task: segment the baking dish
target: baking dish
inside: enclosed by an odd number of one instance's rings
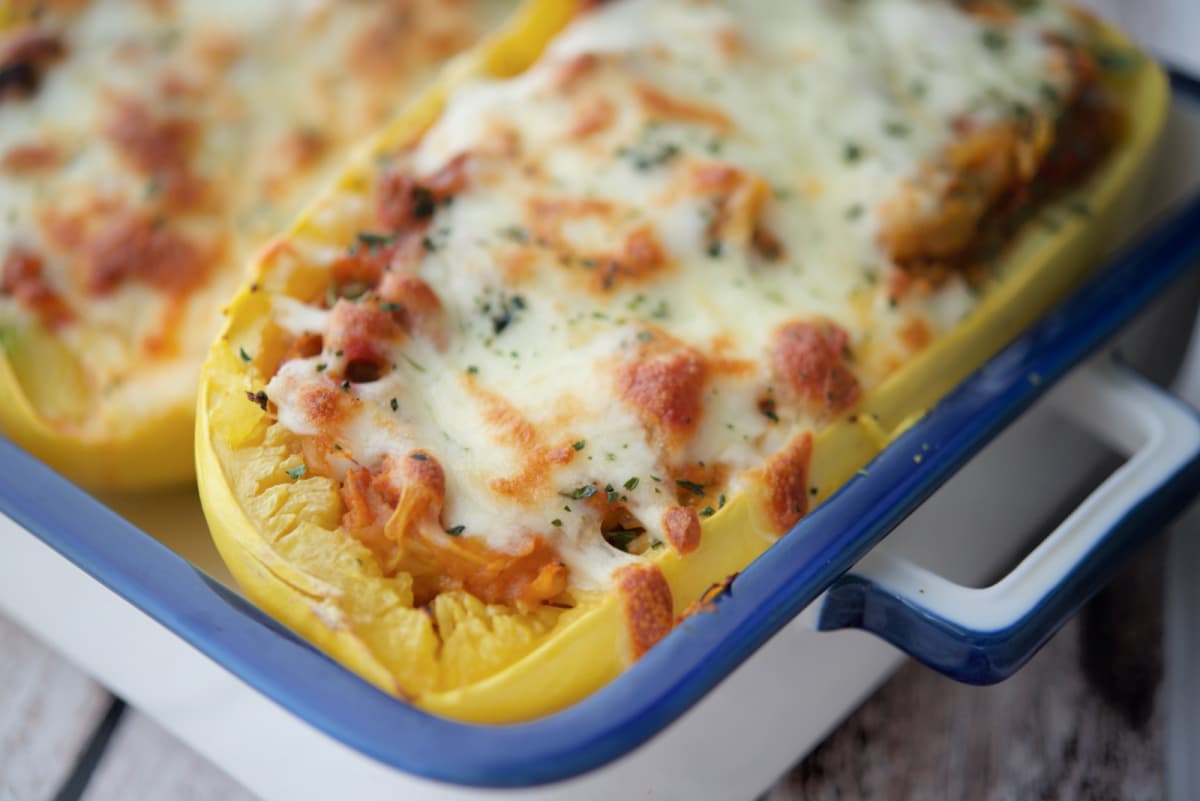
[[[911,454],[894,454],[893,472],[904,480],[888,489],[874,467],[856,486],[858,502],[871,482],[876,496],[897,502],[842,532],[825,531],[827,544],[852,548],[829,564],[801,566],[767,556],[748,571],[712,615],[702,616],[668,642],[673,656],[636,667],[581,711],[539,724],[498,729],[448,724],[404,708],[352,677],[262,617],[189,564],[11,448],[3,448],[0,508],[15,521],[0,528],[3,539],[4,607],[50,638],[67,631],[75,646],[62,639],[61,646],[104,676],[115,677],[117,666],[140,660],[147,673],[171,674],[176,680],[149,686],[145,677],[108,680],[162,717],[209,712],[205,752],[222,755],[222,765],[274,798],[318,797],[349,788],[359,797],[394,797],[402,791],[433,798],[476,797],[465,789],[417,780],[414,775],[470,784],[512,786],[570,777],[634,747],[727,675],[727,667],[751,651],[818,592],[820,580],[845,568],[999,425],[1040,394],[1080,355],[1095,347],[1138,309],[1180,276],[1200,252],[1194,233],[1200,221],[1200,203],[1195,198],[1073,300],[1019,340],[909,433],[918,452],[928,454],[918,472],[909,467]],[[746,715],[746,699],[713,693],[696,711],[719,702],[721,713],[687,714],[644,748],[606,769],[518,797],[608,798],[655,788],[655,797],[747,797],[749,792],[727,794],[705,762],[732,776],[760,759],[729,744],[756,742],[781,730]],[[802,642],[842,657],[830,671],[856,675],[874,661],[892,659],[874,642],[829,633]],[[796,641],[795,623],[758,654],[777,657],[770,665],[752,659],[753,675],[735,671],[723,689],[790,678],[801,666],[780,658],[785,641]],[[155,618],[125,615],[120,631],[101,626],[111,608],[126,605],[86,576],[94,576]],[[49,617],[63,571],[80,576],[79,599]],[[851,511],[834,498],[818,519],[824,524]],[[297,743],[322,746],[319,759],[298,759]],[[939,434],[937,425],[957,427],[954,411],[969,415],[973,425]],[[829,712],[818,697],[800,714],[820,719]],[[43,541],[85,569],[86,575],[57,560]],[[659,743],[675,742],[676,761],[662,761]],[[754,709],[790,708],[779,694]],[[186,640],[218,663],[194,654]],[[683,755],[711,754],[689,764]],[[1186,81],[1178,82],[1181,94],[1194,91]],[[682,732],[696,721],[708,721],[688,734]],[[770,775],[751,779],[761,788]],[[267,698],[299,714],[296,719]],[[331,765],[346,769],[330,778]]]
[[[470,301],[493,289],[491,282],[477,286],[468,265],[477,245],[457,245],[467,229],[477,239],[511,221],[508,217],[478,219],[470,214],[472,192],[455,188],[452,207],[428,209],[428,237],[420,256],[414,258],[419,273],[398,272],[407,269],[399,225],[357,211],[374,208],[370,186],[423,180],[408,174],[453,175],[445,180],[467,186],[486,180],[515,157],[492,157],[487,144],[458,143],[451,122],[464,130],[487,130],[484,142],[509,141],[480,122],[463,116],[458,101],[472,108],[481,101],[471,91],[485,92],[493,86],[523,87],[536,77],[545,81],[549,70],[577,65],[579,58],[599,58],[587,50],[583,56],[558,52],[569,42],[611,19],[598,12],[559,34],[571,5],[533,3],[525,7],[510,32],[484,47],[476,57],[389,128],[373,146],[309,212],[254,265],[255,272],[230,305],[229,321],[212,351],[201,385],[196,448],[202,499],[219,548],[247,596],[376,685],[435,713],[475,722],[512,722],[555,711],[608,681],[624,667],[620,646],[623,598],[610,587],[597,601],[574,596],[518,613],[473,587],[471,601],[499,604],[473,617],[459,611],[474,628],[458,624],[454,611],[445,614],[441,598],[427,589],[423,596],[415,587],[420,577],[432,570],[423,557],[415,558],[416,568],[397,568],[388,560],[401,558],[409,549],[457,554],[459,549],[485,540],[487,520],[508,520],[517,504],[504,495],[504,503],[469,516],[466,536],[450,504],[456,499],[446,489],[456,468],[449,462],[437,493],[427,489],[427,482],[407,477],[391,489],[401,498],[410,497],[421,511],[401,510],[393,499],[386,537],[348,536],[349,520],[370,516],[358,511],[371,508],[369,493],[347,493],[360,479],[331,474],[325,451],[335,460],[361,459],[354,468],[356,475],[367,474],[366,482],[382,480],[394,455],[397,473],[416,463],[441,474],[443,460],[459,455],[458,442],[468,443],[460,459],[482,491],[458,493],[473,500],[510,471],[546,482],[550,467],[535,472],[514,454],[520,468],[489,464],[489,473],[474,468],[487,452],[505,453],[503,436],[477,438],[465,427],[442,428],[411,439],[412,416],[425,423],[425,406],[453,407],[453,413],[435,417],[438,425],[456,424],[474,413],[491,415],[492,406],[478,403],[477,394],[510,398],[513,381],[545,386],[548,368],[528,367],[518,374],[501,373],[494,352],[474,353],[444,366],[438,350],[393,353],[377,362],[355,355],[364,348],[341,343],[345,337],[308,320],[315,313],[341,319],[378,317],[380,326],[391,331],[394,316],[403,314],[410,301],[385,294],[389,279],[420,283],[444,311],[452,345],[445,346],[450,356],[458,356],[457,343],[477,339],[460,334],[477,316]],[[1089,251],[1102,245],[1101,235],[1121,215],[1140,162],[1155,137],[1162,111],[1162,79],[1144,60],[1136,67],[1103,77],[1127,108],[1130,121],[1121,143],[1094,178],[1071,202],[1044,212],[1061,216],[1082,203],[1087,219],[1062,219],[1053,233],[1029,226],[1015,242],[997,281],[985,289],[980,306],[953,331],[932,338],[934,342],[869,391],[847,419],[827,419],[811,439],[811,461],[788,472],[801,475],[800,506],[821,501],[960,376],[1059,295],[1089,264]],[[695,553],[676,545],[668,533],[659,533],[630,500],[633,518],[670,547],[644,553],[635,566],[665,577],[669,619],[680,614],[709,587],[742,567],[772,541],[771,525],[762,522],[753,482],[748,490],[729,491],[727,507],[713,490],[705,521],[697,515],[704,502],[670,511],[691,511],[697,527]],[[571,448],[563,447],[570,472],[556,487],[534,486],[548,498],[529,521],[521,516],[522,526],[553,543],[571,541],[551,527],[570,525],[579,514],[561,502],[565,485],[595,489],[608,483],[610,505],[619,505],[614,487],[633,474],[627,486],[632,497],[640,473],[645,495],[656,473],[668,482],[680,475],[664,461],[603,470],[602,464],[575,466],[591,453],[576,458]],[[555,281],[539,268],[524,267],[537,280],[502,284],[504,291],[520,293],[525,318],[555,303],[587,316],[589,297],[571,295],[566,288],[544,292]],[[619,424],[586,428],[587,420],[568,417],[567,431],[540,432],[528,438],[558,445],[577,441],[576,452],[616,428],[640,447],[640,433],[626,434]],[[463,668],[461,629],[486,629],[474,651],[489,654],[491,663]],[[529,342],[511,342],[514,329],[528,330],[529,322],[494,328],[497,339],[504,331],[503,362],[529,351]],[[356,281],[371,288],[352,302],[339,296],[337,270],[351,268]],[[369,416],[372,434],[370,445],[342,432],[362,430],[362,418],[344,424],[337,415],[342,407]],[[609,306],[602,307],[614,317],[625,308],[623,296],[613,297],[626,279],[609,276],[602,285]],[[521,419],[540,420],[549,401],[540,397],[533,403],[506,401]],[[522,153],[522,147],[539,149],[533,133],[502,128],[516,144],[504,146],[503,153]],[[794,210],[786,223],[773,224],[786,243],[777,248],[794,253],[802,244],[786,236],[805,216]],[[378,286],[368,280],[364,262],[382,257],[391,258],[389,271]],[[582,368],[586,347],[568,320],[555,320],[575,338],[569,367]],[[676,258],[691,270],[695,264],[708,265],[723,254],[719,247],[717,255],[684,251]],[[687,170],[693,157],[686,147],[675,148],[676,157],[659,171]],[[305,419],[303,399],[320,399],[323,427]],[[399,443],[389,442],[382,468],[365,455],[379,450],[384,431],[397,436]],[[734,169],[706,149],[697,169]],[[658,334],[645,327],[636,333],[639,343],[644,333],[655,343],[669,340],[670,324],[664,321]],[[277,319],[295,319],[295,305],[305,304],[304,330],[291,330]],[[540,340],[550,351],[555,375],[567,370],[550,343],[549,325]],[[766,420],[748,403],[728,407],[743,412],[736,424],[749,426],[743,418]],[[567,250],[555,265],[559,273],[581,273],[558,266],[592,252]],[[974,27],[964,39],[972,55],[986,54]],[[365,359],[374,369],[361,382],[349,371]],[[604,153],[621,152],[628,140],[600,141]],[[435,518],[445,509],[445,517],[425,523],[430,495],[437,495]],[[1115,34],[1099,35],[1103,44],[1117,52],[1124,46]],[[418,347],[425,334],[413,329],[400,341]],[[555,242],[552,230],[541,234],[536,222],[515,217],[548,241]],[[285,354],[302,342],[315,350],[290,359]],[[605,565],[622,555],[600,542]],[[690,302],[703,309],[714,308],[720,301],[705,297]],[[721,467],[707,451],[700,451],[700,466]],[[752,352],[730,349],[727,358],[749,359]],[[435,155],[425,164],[418,158],[427,144]],[[394,205],[390,195],[374,199],[381,209]],[[731,151],[739,140],[728,134],[722,147]],[[680,272],[680,294],[694,273]],[[508,237],[498,238],[497,251],[512,247]],[[497,81],[515,70],[520,77],[501,85]],[[499,271],[504,270],[502,256],[489,251]],[[386,310],[369,299],[375,294],[388,301]],[[594,204],[610,196],[599,192],[588,197]],[[654,495],[640,501],[645,508],[659,502]],[[428,267],[453,263],[461,261],[461,269]],[[463,177],[469,163],[480,178]],[[653,296],[656,284],[636,285]],[[603,350],[604,357],[622,358],[619,351]],[[487,379],[500,372],[510,384]],[[413,167],[402,154],[415,150]],[[732,251],[735,240],[726,238],[723,249]],[[489,633],[516,629],[506,638]],[[399,533],[392,532],[392,520],[401,520]],[[522,116],[533,114],[532,104],[523,106]],[[495,189],[478,189],[486,197],[494,197]],[[606,385],[600,377],[594,390],[599,394]],[[570,73],[572,81],[582,81],[577,68]],[[484,88],[466,84],[468,78],[477,79]],[[344,347],[349,366],[339,365]],[[867,139],[866,150],[883,146]],[[608,416],[617,405],[615,401],[604,408]],[[493,329],[486,325],[490,352]],[[467,385],[461,396],[455,393],[461,382]],[[693,347],[704,348],[695,340],[685,340]],[[246,397],[260,398],[259,403],[247,403]],[[453,598],[444,604],[457,611]],[[512,198],[510,205],[521,208],[521,202]],[[804,314],[788,306],[791,316]],[[736,391],[720,387],[726,397]],[[425,394],[418,387],[437,387]],[[761,146],[775,148],[774,139]],[[797,502],[787,501],[788,513]],[[447,560],[457,568],[458,557]]]

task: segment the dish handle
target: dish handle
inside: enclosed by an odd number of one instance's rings
[[[1049,396],[1057,411],[1128,459],[1007,575],[985,589],[964,587],[909,561],[876,550],[831,585],[818,612],[817,628],[827,630],[854,627],[872,632],[945,675],[970,684],[994,684],[1015,672],[1101,587],[1129,553],[1189,503],[1200,480],[1200,416],[1186,404],[1126,368],[1107,362],[1075,371]]]

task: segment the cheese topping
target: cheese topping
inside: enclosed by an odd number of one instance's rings
[[[320,213],[360,235],[338,256],[302,238],[292,243],[295,257],[331,270],[326,297],[274,300],[273,322],[296,337],[320,335],[320,350],[285,361],[264,388],[283,426],[306,438],[309,466],[343,479],[369,470],[393,546],[416,534],[444,548],[468,540],[499,554],[523,554],[532,541],[548,543],[567,566],[572,588],[607,587],[614,569],[668,547],[684,553],[697,546],[700,523],[750,484],[766,485],[773,518],[781,534],[807,510],[806,470],[812,431],[845,413],[892,371],[970,313],[985,275],[980,247],[1053,157],[1054,128],[1089,80],[1078,46],[1086,27],[1052,3],[959,3],[930,0],[614,0],[581,15],[524,75],[462,86],[418,143],[383,160],[369,212],[350,195],[334,196]],[[402,459],[440,464],[445,482],[435,522],[414,523]],[[403,547],[382,559],[403,568]]]
[[[48,327],[79,363],[92,397],[79,405],[79,417],[49,421],[67,432],[104,438],[178,406],[191,404],[201,360],[219,324],[220,307],[236,287],[250,249],[291,221],[299,205],[342,159],[345,149],[394,113],[410,88],[428,77],[436,65],[476,40],[505,10],[506,3],[435,0],[341,3],[324,0],[97,2],[85,3],[19,4],[0,17],[0,328]]]

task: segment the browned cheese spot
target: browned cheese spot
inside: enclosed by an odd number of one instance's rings
[[[784,449],[770,457],[762,471],[767,513],[777,534],[784,534],[808,512],[809,488],[808,476],[813,447],[812,433],[805,431],[793,437]]]
[[[678,506],[668,509],[663,516],[663,524],[667,541],[679,554],[687,554],[695,550],[700,545],[701,531],[701,526],[698,514],[694,507],[686,506]]]
[[[622,605],[633,656],[639,658],[670,632],[674,625],[673,600],[669,585],[658,567],[651,564],[631,564],[618,569],[613,575],[614,584]]]

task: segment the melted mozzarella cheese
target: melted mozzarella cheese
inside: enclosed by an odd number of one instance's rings
[[[945,0],[615,0],[578,19],[552,43],[535,66],[514,79],[477,82],[454,91],[440,117],[412,151],[395,157],[393,169],[431,175],[463,152],[472,156],[469,185],[435,213],[417,272],[438,293],[449,321],[450,344],[440,351],[417,337],[393,344],[394,369],[378,380],[345,389],[363,402],[336,436],[356,461],[376,469],[384,456],[424,447],[446,468],[447,494],[443,523],[512,553],[532,534],[549,538],[568,561],[576,587],[603,584],[611,567],[632,557],[604,544],[595,512],[568,497],[574,487],[614,493],[644,527],[652,548],[667,538],[661,517],[691,491],[674,479],[697,469],[722,476],[705,501],[738,483],[798,432],[821,426],[823,417],[800,407],[775,422],[758,405],[771,380],[767,356],[778,327],[793,320],[828,319],[847,331],[852,350],[875,338],[874,347],[903,359],[912,354],[894,332],[915,316],[936,336],[968,315],[975,299],[960,279],[952,278],[936,291],[896,304],[881,284],[891,262],[881,247],[878,207],[954,142],[956,119],[985,124],[1022,109],[1049,114],[1047,96],[1069,89],[1051,69],[1047,31],[1070,35],[1076,22],[1049,2],[1020,15],[1000,33]],[[660,432],[619,391],[618,371],[648,344],[666,338],[701,354],[708,365],[700,418],[681,448],[663,445]],[[756,218],[777,241],[773,257],[736,216],[714,241],[714,193],[695,188],[707,168],[732,168],[746,193],[758,192]],[[284,425],[300,434],[312,432],[293,406],[297,382],[324,381],[307,362],[286,366],[266,387]],[[610,256],[646,230],[664,257],[643,275],[605,274]],[[536,441],[515,443],[489,421],[487,398],[497,397],[532,427]],[[570,460],[541,472],[524,471],[534,446],[575,448]],[[519,498],[497,490],[497,479],[525,475],[528,493]],[[855,366],[865,391],[886,376],[872,363]],[[316,358],[336,374],[344,365],[327,352]]]
[[[242,266],[254,247],[290,221],[301,203],[343,158],[347,146],[384,122],[402,102],[409,89],[427,79],[442,61],[472,43],[508,10],[502,0],[341,3],[330,0],[179,0],[167,3],[98,1],[40,13],[0,31],[0,58],[10,43],[31,32],[55,37],[63,54],[48,63],[32,96],[0,98],[0,265],[14,252],[33,253],[44,263],[43,282],[72,308],[75,320],[54,332],[78,361],[94,395],[85,419],[52,421],[102,438],[192,401],[201,360],[219,326],[220,309],[242,277]],[[88,288],[90,264],[106,257],[122,270],[151,251],[97,244],[109,227],[140,215],[211,254],[199,279],[186,285],[182,300],[136,277],[100,293]],[[197,182],[209,200],[186,210],[168,207],[163,178],[178,177],[180,169]],[[0,293],[0,326],[29,327],[37,320],[19,299]],[[55,154],[48,167],[30,170],[5,161],[33,145]],[[65,245],[54,224],[76,217],[92,228],[76,246]],[[125,119],[133,144],[124,151],[111,132]],[[156,171],[136,162],[157,157],[176,160]],[[178,126],[155,139],[147,129],[165,121]]]

